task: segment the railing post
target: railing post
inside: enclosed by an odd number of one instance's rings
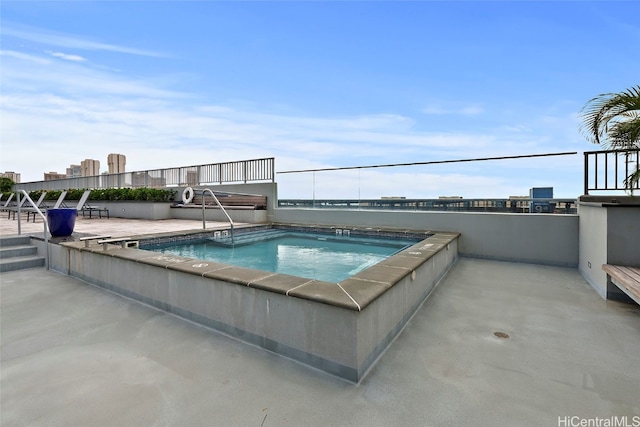
[[[584,184],[584,195],[588,195],[589,194],[588,185],[588,158],[589,154],[588,152],[584,152],[583,157],[584,155],[584,168],[583,172]]]
[[[248,172],[247,167],[247,161],[243,161],[242,163],[243,173],[244,182],[246,185],[247,181]]]

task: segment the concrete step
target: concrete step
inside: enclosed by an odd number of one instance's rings
[[[5,258],[0,259],[0,272],[3,272],[19,270],[30,268],[44,267],[45,263],[45,258],[37,255],[30,256],[24,256]]]
[[[226,235],[215,235],[210,240],[214,241],[218,244],[225,246],[236,246],[245,245],[275,238],[285,235],[286,231],[275,229],[269,229],[265,230],[261,230],[248,233],[241,233],[234,235],[233,242],[232,240],[230,232]]]
[[[30,268],[44,267],[45,263],[45,258],[38,255],[38,248],[34,245],[30,245],[30,236],[6,236],[0,238],[0,272],[12,271]]]
[[[37,247],[32,245],[16,245],[14,246],[0,246],[0,259],[4,259],[14,257],[29,256],[37,254]]]
[[[14,246],[21,245],[30,245],[30,237],[26,235],[16,235],[14,236],[8,236],[0,237],[0,247]]]

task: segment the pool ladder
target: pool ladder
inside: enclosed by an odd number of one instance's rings
[[[233,221],[214,193],[213,191],[208,188],[204,188],[206,189],[198,190],[194,189],[194,193],[201,192],[202,198],[202,213],[203,229],[206,229],[205,216],[205,193],[209,193],[226,217],[230,224],[230,228],[231,242],[233,245],[234,241],[234,225]]]

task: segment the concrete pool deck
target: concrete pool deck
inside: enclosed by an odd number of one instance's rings
[[[2,426],[45,425],[120,425],[307,426],[519,425],[523,426],[560,425],[561,420],[627,417],[628,424],[640,417],[640,309],[636,306],[601,299],[574,269],[461,258],[361,384],[354,385],[160,311],[123,298],[45,268],[1,273],[1,393],[0,419]],[[507,334],[508,338],[497,337],[495,332]]]
[[[202,220],[171,219],[159,220],[126,219],[120,218],[95,218],[83,217],[80,215],[76,220],[74,232],[99,235],[109,234],[113,237],[122,237],[132,234],[144,234],[162,233],[168,231],[181,231],[202,229]],[[9,219],[3,214],[0,218],[0,236],[14,235],[18,234],[18,227],[17,220]],[[35,222],[28,222],[23,218],[21,222],[21,228],[22,234],[28,234],[33,235],[38,234],[42,235],[44,229],[42,220],[38,218]],[[225,228],[229,226],[228,222],[205,221],[207,229]],[[244,224],[236,223],[236,227]]]

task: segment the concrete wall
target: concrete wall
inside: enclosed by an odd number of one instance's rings
[[[634,207],[626,206],[628,207],[607,207],[607,224],[608,228],[607,239],[607,246],[608,250],[607,255],[609,264],[613,264],[640,267],[640,206]]]
[[[163,202],[137,201],[91,201],[90,204],[108,209],[110,217],[137,219],[150,219],[155,220],[168,219],[172,218],[170,209],[173,202]],[[97,211],[92,214],[98,216]]]
[[[268,215],[268,211],[264,210],[225,208],[227,213],[235,223],[249,223],[254,224],[267,222]],[[177,219],[202,220],[202,208],[177,208],[170,208],[171,218]],[[205,211],[205,221],[211,221],[228,222],[228,219],[220,209],[212,208],[207,208]]]
[[[574,215],[446,212],[395,211],[320,209],[297,209],[279,208],[274,211],[274,222],[281,223],[333,225],[344,227],[381,227],[401,229],[412,229],[459,232],[458,251],[461,256],[571,267],[577,267],[579,262],[578,243],[579,217]]]
[[[601,297],[608,299],[619,299],[626,300],[625,295],[607,280],[607,275],[602,269],[602,264],[614,264],[640,267],[640,205],[636,206],[603,202],[580,202],[579,209],[580,222],[579,231],[579,270],[585,279]]]
[[[580,204],[579,209],[579,264],[578,269],[587,281],[601,297],[606,298],[606,273],[602,270],[601,266],[607,262],[607,209],[602,209],[600,205]]]

